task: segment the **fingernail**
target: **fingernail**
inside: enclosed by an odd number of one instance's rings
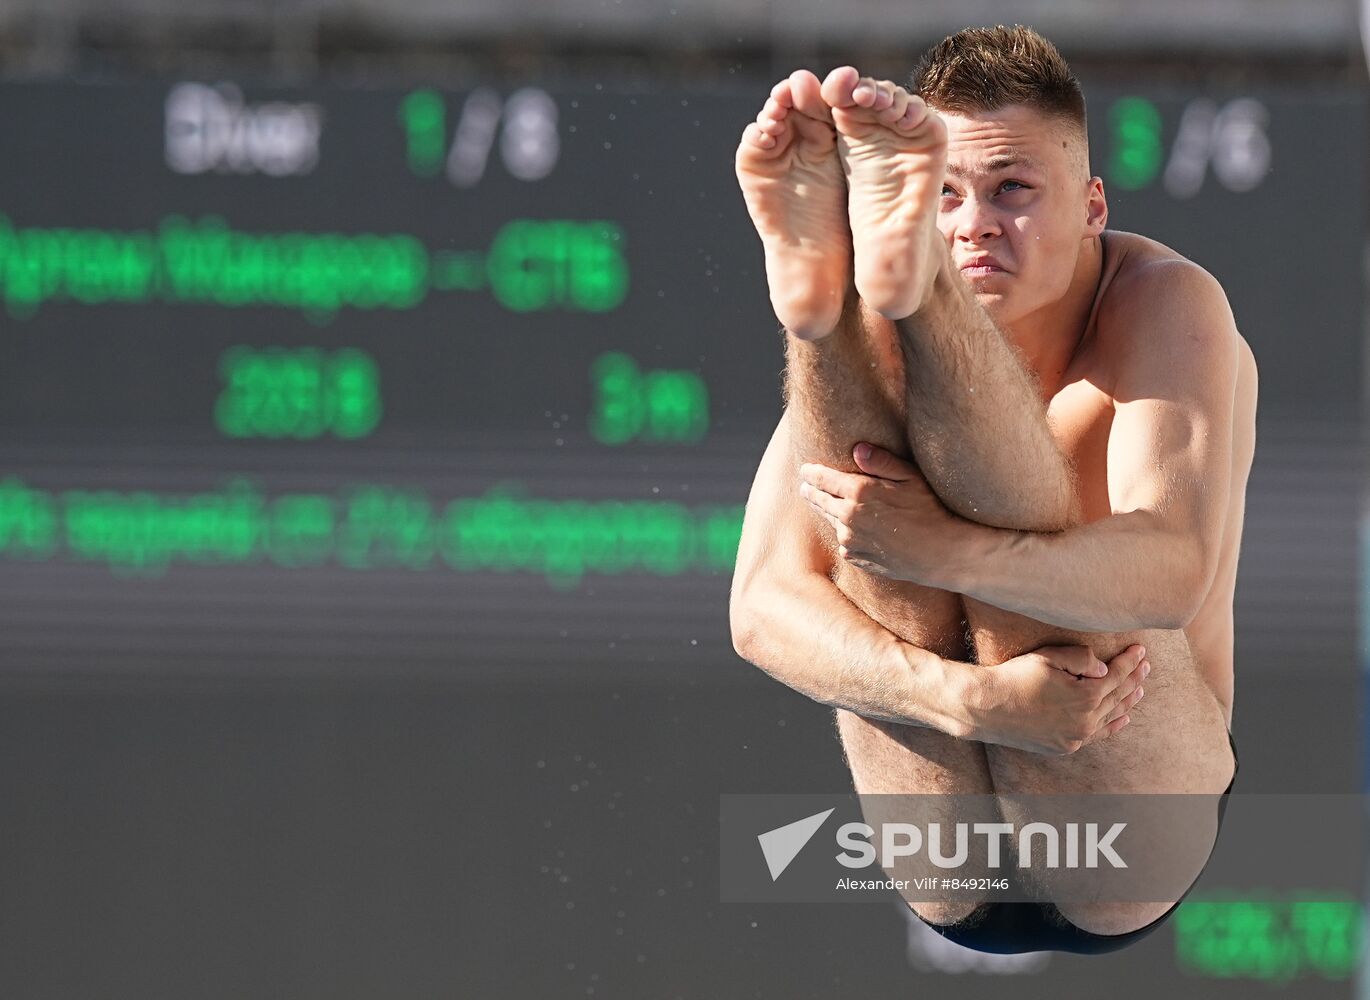
[[[1146,655],[1146,650],[1144,646],[1138,646],[1138,653],[1139,659],[1144,659]]]
[[[855,448],[855,454],[857,458],[864,461],[869,459],[871,454],[871,447],[865,443],[860,443]]]
[[[1140,685],[1137,691],[1137,699],[1139,702],[1144,695],[1144,689]]]
[[[1149,662],[1144,662],[1143,667],[1143,677],[1148,676],[1151,671],[1151,666]]]

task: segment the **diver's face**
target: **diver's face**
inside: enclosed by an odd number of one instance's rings
[[[1003,327],[1060,301],[1069,289],[1084,240],[1101,232],[1106,214],[1100,180],[1088,177],[1084,141],[1064,124],[1019,104],[967,116],[939,111],[948,128],[948,162],[937,222],[950,247],[953,261],[995,323]]]

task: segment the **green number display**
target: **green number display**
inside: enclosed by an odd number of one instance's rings
[[[1109,163],[1109,182],[1125,190],[1137,190],[1149,184],[1159,172],[1163,155],[1161,135],[1162,123],[1160,112],[1152,102],[1143,98],[1127,97],[1116,101],[1110,108],[1108,118],[1112,135],[1111,153]]]
[[[590,432],[601,444],[616,445],[635,439],[653,442],[696,443],[707,433],[709,418],[709,400],[707,388],[702,378],[695,373],[683,370],[662,370],[641,372],[632,358],[621,352],[609,352],[596,359],[591,368],[591,377],[595,387],[595,409],[590,418]]]
[[[328,352],[313,348],[290,349],[234,347],[224,354],[219,367],[226,386],[214,408],[219,431],[233,438],[315,438],[328,433],[345,440],[367,436],[379,423],[382,411],[377,367],[371,357],[354,348]]]

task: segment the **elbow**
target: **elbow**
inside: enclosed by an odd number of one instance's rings
[[[1205,588],[1193,587],[1177,601],[1177,605],[1173,610],[1171,629],[1180,630],[1186,628],[1192,624],[1198,616],[1203,605],[1206,594]]]
[[[1154,620],[1145,626],[1169,630],[1180,630],[1189,626],[1197,617],[1205,600],[1212,575],[1205,572],[1199,561],[1195,559],[1195,564],[1184,572],[1175,574],[1162,595],[1162,599],[1154,610]]]
[[[1152,628],[1169,631],[1177,631],[1185,628],[1197,617],[1198,607],[1186,604],[1171,603],[1160,609],[1145,622],[1139,624],[1139,628]]]
[[[729,602],[729,621],[733,648],[738,656],[750,662],[752,659],[751,652],[757,631],[754,608],[746,598],[743,591],[735,584]]]
[[[732,644],[737,655],[745,660],[750,660],[749,651],[754,640],[754,631],[747,619],[741,617],[736,609],[730,609],[730,624]]]

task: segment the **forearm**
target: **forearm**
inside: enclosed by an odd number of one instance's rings
[[[1039,383],[1027,370],[1018,354],[980,306],[952,262],[939,233],[933,249],[942,259],[930,298],[918,312],[895,323],[904,363],[910,443],[919,467],[938,496],[954,512],[981,523],[1016,529],[1057,531],[1077,522],[1073,471],[1052,436]]]
[[[818,574],[801,574],[783,583],[766,581],[733,598],[731,610],[734,643],[739,654],[784,684],[817,701],[869,717],[961,735],[970,723],[958,694],[968,679],[969,665],[945,660],[928,651],[903,642],[852,604],[830,580]]]
[[[934,574],[938,579],[918,581],[964,594],[977,600],[1049,624],[1084,632],[1122,632],[1150,628],[1177,629],[1189,624],[1200,605],[1207,585],[1202,548],[1196,536],[1168,529],[1154,513],[1140,510],[1109,517],[1058,533],[1017,532],[961,522],[958,555]]]

